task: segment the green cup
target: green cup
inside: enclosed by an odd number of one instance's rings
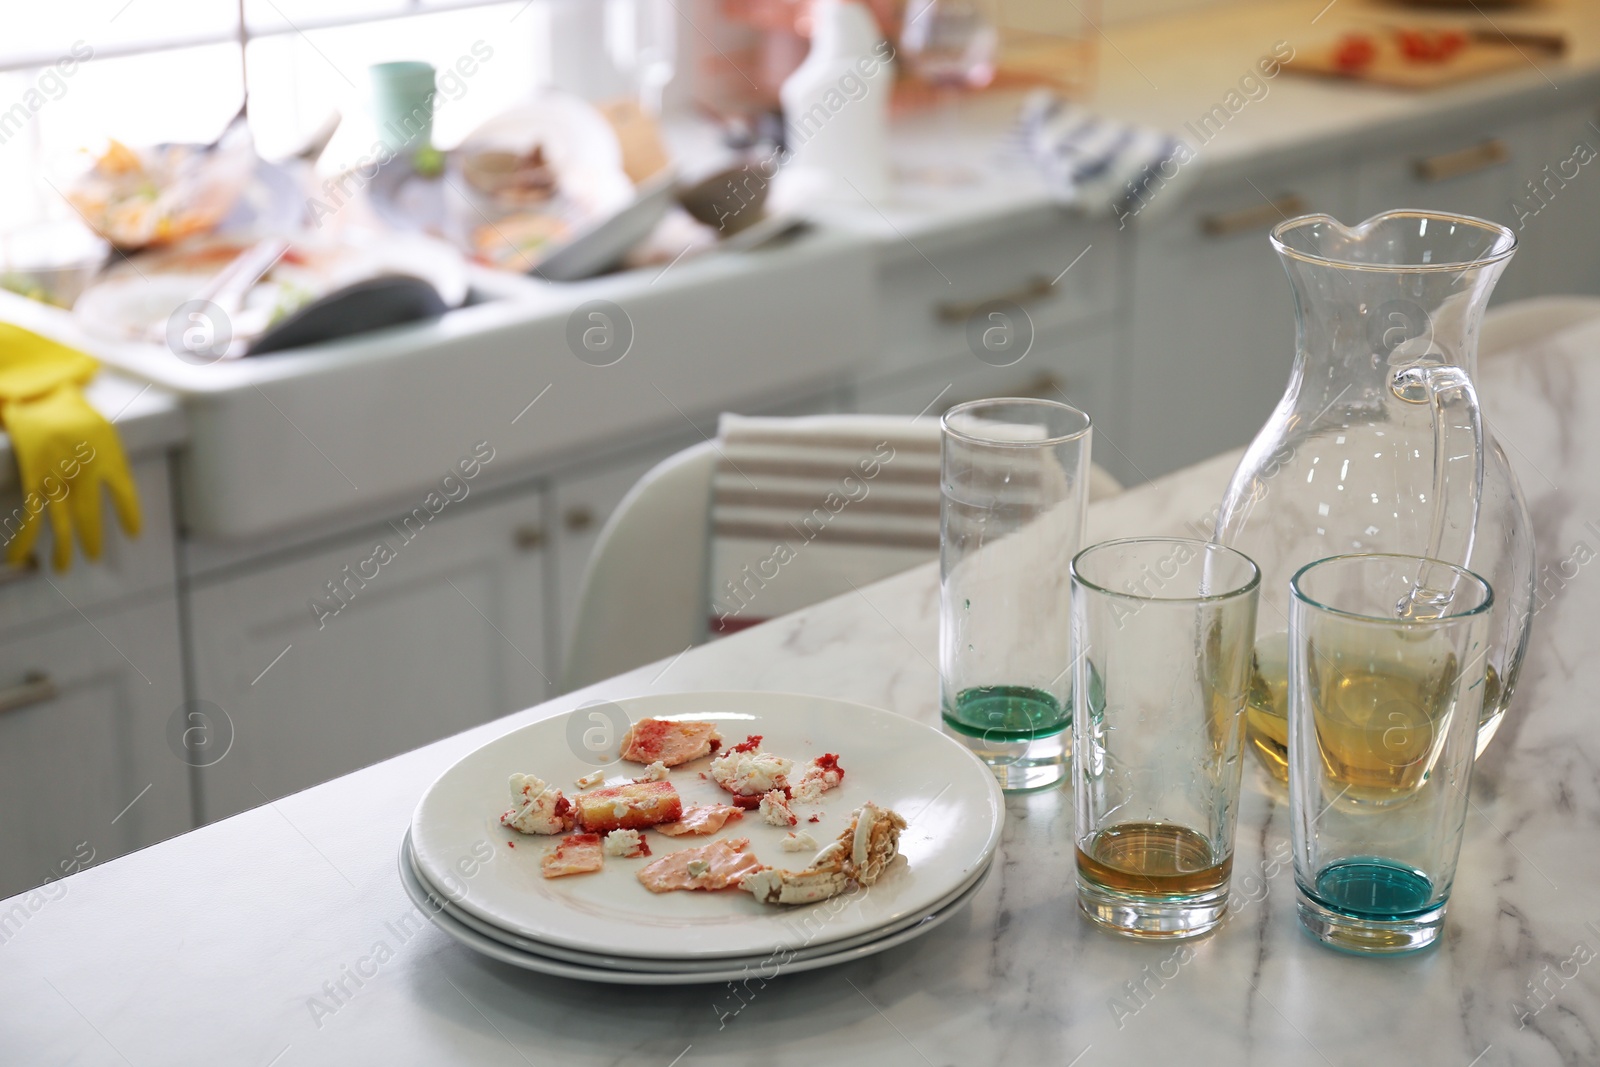
[[[422,149],[431,147],[431,141],[435,86],[435,70],[431,64],[420,61],[396,61],[374,64],[369,69],[371,91],[370,109],[379,137],[392,154],[398,157],[412,158]]]

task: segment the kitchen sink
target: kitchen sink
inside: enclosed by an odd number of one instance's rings
[[[322,521],[414,502],[478,442],[489,441],[499,470],[602,450],[610,442],[676,426],[750,397],[778,394],[837,377],[862,360],[875,342],[875,251],[870,239],[835,233],[816,233],[782,246],[749,253],[726,253],[564,285],[478,269],[471,279],[479,300],[433,321],[264,357],[192,365],[159,345],[106,343],[86,337],[66,312],[0,293],[0,313],[10,320],[89,350],[104,362],[181,396],[192,433],[181,459],[181,510],[191,536],[230,541],[247,540]]]

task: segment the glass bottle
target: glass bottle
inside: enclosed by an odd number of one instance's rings
[[[910,0],[901,32],[901,49],[914,73],[932,85],[956,88],[982,88],[994,81],[999,34],[977,0]]]
[[[1482,422],[1474,381],[1481,319],[1491,291],[1515,250],[1515,235],[1502,225],[1465,216],[1402,209],[1385,212],[1349,229],[1327,215],[1309,215],[1278,224],[1270,238],[1291,280],[1297,324],[1296,358],[1287,391],[1240,461],[1218,511],[1214,540],[1250,555],[1264,572],[1247,728],[1252,752],[1280,780],[1287,777],[1287,621],[1290,577],[1304,564],[1340,554],[1382,552],[1424,555],[1469,568],[1489,580],[1494,597],[1487,649],[1472,669],[1484,672],[1477,752],[1491,741],[1514,691],[1531,621],[1534,569],[1532,531],[1520,487],[1499,444]],[[1427,612],[1429,591],[1420,588],[1396,607],[1397,614]]]

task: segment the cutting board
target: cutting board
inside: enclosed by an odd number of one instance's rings
[[[1403,55],[1397,42],[1387,35],[1373,34],[1376,52],[1370,63],[1358,71],[1341,70],[1334,61],[1340,46],[1337,40],[1304,48],[1283,68],[1297,73],[1367,82],[1390,87],[1421,90],[1440,87],[1508,71],[1529,64],[1530,60],[1513,45],[1473,40],[1448,59],[1435,62],[1420,62],[1408,59]]]

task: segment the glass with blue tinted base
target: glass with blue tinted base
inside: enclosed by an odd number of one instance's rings
[[[1306,931],[1329,946],[1353,952],[1391,954],[1424,949],[1439,937],[1462,841],[1486,672],[1492,590],[1480,576],[1457,566],[1410,555],[1341,555],[1310,564],[1295,574],[1291,584],[1289,660],[1289,791],[1299,918]]]

